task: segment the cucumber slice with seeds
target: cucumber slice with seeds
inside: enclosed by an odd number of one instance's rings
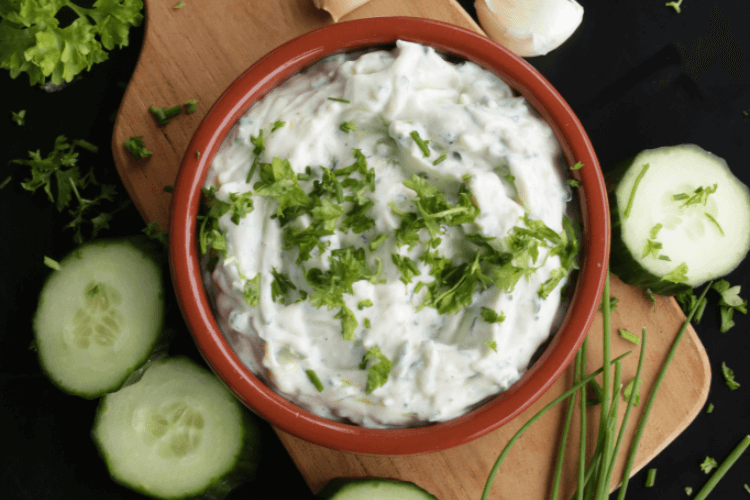
[[[365,479],[353,479],[337,478],[330,481],[317,496],[322,499],[333,500],[368,500],[372,499],[393,500],[437,500],[437,498],[422,488],[411,482],[399,480],[375,478]]]
[[[156,498],[181,498],[201,496],[214,499],[224,498],[235,486],[252,476],[257,467],[260,435],[250,416],[241,404],[211,372],[182,357],[170,357],[151,362],[140,380],[102,398],[98,408],[92,435],[113,479],[124,486]]]
[[[750,248],[750,190],[734,176],[723,159],[692,144],[643,151],[624,166],[607,175],[613,224],[610,269],[624,282],[665,295],[672,295],[729,273],[741,263]]]
[[[164,309],[162,268],[154,257],[131,240],[123,239],[91,242],[80,247],[60,261],[60,269],[51,273],[41,292],[33,323],[36,346],[42,368],[52,381],[65,392],[91,399],[119,388],[128,376],[146,362],[162,336]]]

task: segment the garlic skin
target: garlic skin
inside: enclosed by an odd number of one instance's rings
[[[319,9],[326,10],[331,16],[334,22],[338,22],[340,18],[346,15],[352,11],[368,2],[370,0],[312,0],[315,7]]]
[[[544,55],[558,47],[570,37],[582,22],[584,8],[574,0],[475,0],[475,6],[480,24],[490,38],[522,57],[528,57]]]

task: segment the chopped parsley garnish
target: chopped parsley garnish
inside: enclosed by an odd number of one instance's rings
[[[706,474],[710,473],[713,469],[714,469],[719,466],[718,465],[717,461],[713,458],[707,456],[704,460],[700,465],[701,470]]]
[[[424,157],[426,158],[430,156],[429,144],[430,140],[423,140],[420,136],[417,130],[410,132],[410,135],[416,143],[421,151]]]
[[[400,279],[404,284],[408,284],[412,282],[412,278],[420,274],[415,262],[408,257],[397,254],[392,254],[392,260],[401,273],[401,277]]]
[[[357,305],[358,310],[362,310],[367,307],[372,307],[373,305],[372,301],[369,299],[364,299],[366,300],[359,301]]]
[[[492,309],[485,307],[481,307],[481,316],[486,322],[491,323],[500,323],[505,320],[505,316],[503,312],[497,313]]]
[[[712,186],[700,186],[690,193],[682,193],[671,196],[674,201],[684,201],[680,208],[699,204],[706,205],[709,195],[713,193],[717,190],[717,183]]]
[[[633,184],[625,210],[623,215],[626,220],[629,216],[634,200],[636,191],[640,182],[647,171],[650,165],[647,163],[642,166],[642,167]]]
[[[447,153],[442,153],[437,159],[432,162],[433,166],[436,166],[443,162],[443,161],[447,159]]]
[[[725,362],[722,362],[722,373],[726,383],[730,390],[735,390],[739,388],[740,384],[734,380],[734,374],[733,370],[728,367]]]
[[[580,170],[583,166],[582,162],[579,161],[571,167],[570,166],[570,170],[576,171],[574,170]]]
[[[51,269],[56,270],[60,270],[61,268],[59,262],[58,262],[51,258],[47,256],[44,256],[44,261],[43,259],[44,265],[45,265]]]
[[[332,101],[346,103],[350,103],[350,101],[345,99],[340,98],[328,97],[327,99]]]
[[[684,312],[692,310],[698,300],[692,289],[676,294],[675,298],[680,304]],[[704,296],[698,304],[695,313],[693,317],[693,321],[695,324],[699,324],[701,320],[707,304],[707,300]]]
[[[102,183],[97,180],[92,167],[85,169],[78,165],[79,153],[78,148],[94,153],[98,151],[97,147],[85,140],[74,140],[69,143],[65,136],[61,135],[56,138],[53,151],[43,158],[39,150],[28,152],[29,159],[15,159],[10,162],[30,167],[30,177],[20,184],[24,189],[33,193],[42,188],[50,201],[54,203],[58,212],[66,211],[72,219],[65,227],[74,230],[74,241],[80,245],[84,240],[84,227],[91,226],[90,238],[95,238],[100,231],[109,227],[109,223],[116,212],[128,206],[128,202],[118,203],[116,199],[118,195],[115,185]],[[111,207],[108,211],[104,210],[107,206]]]
[[[180,114],[182,110],[182,106],[178,105],[171,108],[157,107],[152,105],[149,109],[157,121],[159,126],[164,126],[168,124],[170,119]]]
[[[724,333],[734,326],[733,315],[735,310],[747,315],[747,301],[742,299],[739,295],[741,288],[739,285],[731,287],[727,280],[720,280],[713,284],[712,288],[716,290],[722,297],[719,301],[721,322],[720,331]]]
[[[25,123],[25,119],[26,111],[27,110],[23,109],[17,112],[11,112],[12,114],[12,120],[19,126],[23,126]]]
[[[184,104],[184,107],[187,114],[190,114],[195,112],[197,108],[197,99],[193,99]]]
[[[568,179],[567,182],[570,186],[575,187],[580,187],[581,184],[580,181],[573,179]]]
[[[196,150],[196,155],[195,153],[196,159],[200,158],[201,154],[202,153],[198,150]]]
[[[368,369],[368,374],[366,386],[366,394],[368,395],[386,383],[393,364],[380,350],[378,346],[373,346],[364,355],[360,364],[359,369]],[[375,363],[370,362],[375,360]]]
[[[371,328],[370,318],[364,318],[363,323],[365,328]]]
[[[243,293],[243,297],[246,303],[251,306],[258,306],[260,298],[260,294],[261,276],[258,272],[255,277],[251,279],[246,279],[244,285]]]
[[[0,181],[0,189],[2,189],[9,184],[12,180],[12,176],[8,175],[1,183]]]
[[[178,9],[182,8],[185,4],[184,0],[180,0],[178,3],[173,6],[173,9]]]
[[[229,193],[230,204],[229,211],[231,215],[230,219],[235,225],[239,224],[240,220],[253,210],[253,204],[252,195],[249,191],[241,194],[233,193]]]
[[[693,488],[688,486],[689,487],[685,487],[684,490],[687,496],[691,496],[693,491]]]
[[[493,340],[485,340],[484,343],[484,345],[488,347],[494,351],[497,352],[497,342]]]
[[[165,248],[169,247],[168,246],[168,235],[166,231],[165,232],[161,225],[158,221],[151,221],[141,230],[148,238],[158,242]]]
[[[285,126],[287,122],[278,120],[279,121],[274,122],[274,123],[272,126],[271,132],[275,132],[276,130]]]
[[[322,383],[317,375],[314,370],[310,369],[306,369],[306,374],[313,385],[314,385],[318,392],[322,392],[324,389],[324,387]]]
[[[379,246],[383,242],[388,238],[388,234],[381,234],[374,240],[369,244],[369,248],[372,252],[376,251]]]
[[[300,186],[295,173],[290,165],[288,160],[284,160],[274,157],[271,163],[259,163],[260,169],[260,181],[254,184],[255,195],[276,198],[279,202],[276,214],[282,217],[286,209],[301,205],[307,205],[309,202],[308,196]]]
[[[657,237],[659,232],[662,228],[664,226],[660,223],[657,223],[650,231],[650,238],[655,240]]]
[[[670,7],[672,7],[678,14],[681,13],[681,5],[683,1],[684,0],[674,0],[676,1],[672,1],[665,3],[665,6]]]
[[[152,156],[153,152],[147,150],[142,138],[143,136],[132,136],[127,140],[124,143],[125,148],[129,151],[132,156],[137,159],[140,159]]]
[[[669,281],[675,283],[679,283],[684,282],[688,280],[686,273],[688,272],[688,268],[687,263],[683,262],[670,272],[666,275],[661,278],[664,281]]]
[[[662,247],[662,243],[651,239],[647,239],[641,258],[645,258],[650,255],[654,258],[659,258],[658,254]]]
[[[610,296],[609,300],[610,312],[614,311],[617,308],[619,300],[618,298],[611,296]],[[602,311],[603,311],[603,302],[600,302],[599,309],[597,310]]]
[[[280,298],[279,302],[283,304],[285,303],[285,298],[288,291],[298,289],[284,273],[277,271],[275,267],[273,267],[270,273],[274,276],[274,280],[271,285],[272,297],[273,302],[277,302],[277,298]]]
[[[341,131],[348,134],[351,131],[357,132],[357,128],[355,124],[351,122],[343,122],[339,127]]]
[[[641,338],[634,334],[624,329],[619,329],[619,333],[622,338],[634,344],[639,345],[640,345],[641,341]]]
[[[227,249],[225,235],[220,229],[219,222],[219,218],[229,211],[231,205],[216,198],[215,187],[209,188],[202,188],[202,201],[201,206],[197,220],[199,224],[199,243],[202,254],[206,254],[212,249],[220,255],[224,253]],[[211,260],[214,261],[219,255],[214,255]]]
[[[341,309],[339,311],[334,317],[336,319],[340,319],[342,327],[342,335],[344,340],[356,340],[355,330],[358,325],[358,322],[353,312],[347,307],[342,305]]]
[[[711,414],[715,408],[713,403],[709,403],[707,407],[706,412],[707,414]]]
[[[635,389],[635,393],[633,401],[633,405],[639,405],[640,399],[640,388],[642,383],[642,379],[638,379],[637,384],[634,377],[623,389],[622,393],[625,400],[629,402],[632,394]]]

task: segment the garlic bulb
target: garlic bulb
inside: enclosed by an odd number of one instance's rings
[[[360,6],[368,2],[370,0],[312,0],[316,8],[325,10],[329,12],[334,22],[338,22],[339,19]]]
[[[476,0],[475,5],[481,26],[491,38],[518,55],[523,57],[543,55],[558,47],[569,38],[580,24],[583,16],[583,7],[574,0]]]

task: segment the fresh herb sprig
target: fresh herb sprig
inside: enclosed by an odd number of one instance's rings
[[[115,185],[99,182],[95,176],[93,167],[86,168],[79,165],[80,148],[94,154],[99,148],[85,140],[73,140],[69,142],[65,136],[61,135],[56,138],[53,151],[44,158],[39,150],[28,152],[29,159],[13,159],[11,163],[27,166],[30,170],[30,177],[20,184],[23,188],[33,193],[41,188],[59,212],[67,211],[71,219],[64,228],[74,230],[73,240],[78,244],[89,238],[94,238],[103,230],[109,228],[109,223],[116,213],[129,205],[128,201],[117,203],[118,193]]]

